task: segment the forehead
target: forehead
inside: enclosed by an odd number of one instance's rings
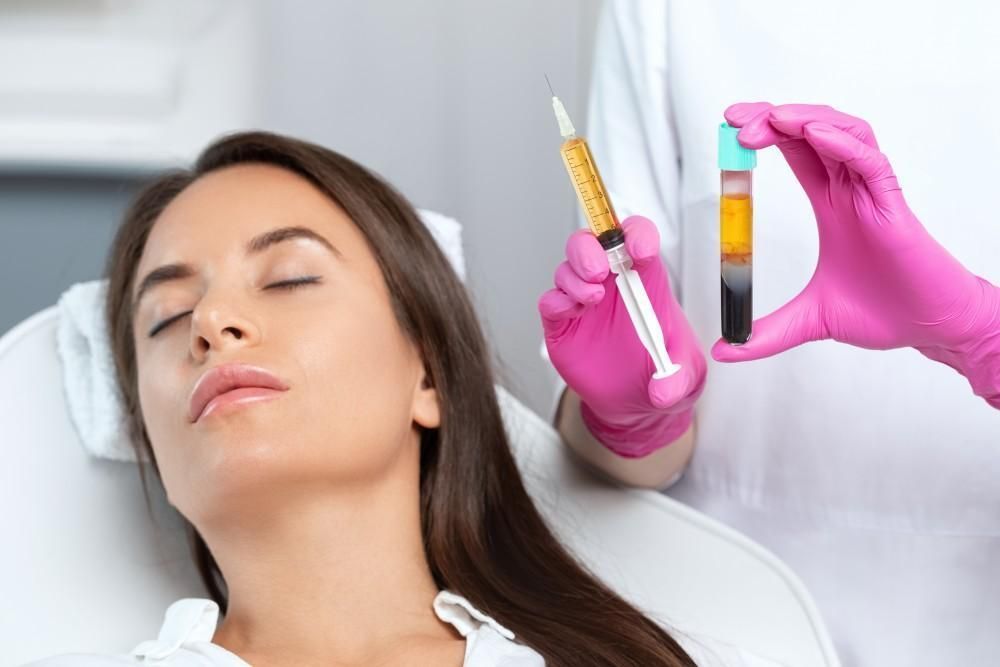
[[[247,164],[228,167],[201,177],[186,188],[164,209],[150,231],[139,267],[139,271],[164,262],[193,260],[196,256],[216,249],[242,252],[245,241],[260,233],[276,227],[296,225],[308,226],[330,239],[343,250],[362,241],[360,233],[342,209],[304,177],[276,166],[257,164]]]

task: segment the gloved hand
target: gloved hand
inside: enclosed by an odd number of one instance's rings
[[[800,294],[777,311],[755,322],[751,339],[743,346],[733,347],[719,339],[711,354],[718,361],[741,361],[768,357],[809,341],[831,339],[870,349],[888,349],[908,346],[961,372],[969,381],[975,393],[1000,409],[1000,289],[969,271],[932,238],[910,210],[886,156],[882,154],[867,122],[825,106],[746,103],[730,106],[725,113],[726,121],[741,129],[737,138],[744,147],[756,149],[777,145],[811,201],[819,229],[819,257],[814,275]]]
[[[708,365],[691,328],[670,289],[668,275],[659,254],[660,238],[653,222],[634,215],[623,222],[625,245],[659,319],[670,359],[682,367],[674,375],[654,381],[651,377],[656,367],[636,333],[609,267],[606,254],[591,232],[582,229],[571,235],[566,246],[566,260],[555,270],[555,288],[543,293],[538,303],[546,345],[551,361],[564,380],[581,397],[581,415],[584,423],[598,441],[619,456],[638,459],[678,439],[691,425],[694,402],[703,390]]]

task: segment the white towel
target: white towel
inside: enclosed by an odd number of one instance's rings
[[[63,386],[71,419],[86,450],[94,456],[121,461],[137,461],[127,433],[124,413],[114,374],[114,366],[103,314],[103,306],[107,289],[106,279],[75,284],[62,294],[58,300],[57,349],[62,364]]]
[[[461,233],[461,225],[456,220],[430,210],[418,209],[418,213],[449,260],[453,268],[463,282],[466,278],[464,256]]]
[[[124,412],[114,373],[114,367],[103,311],[107,287],[106,279],[74,284],[58,299],[57,348],[62,365],[63,384],[71,419],[86,451],[94,457],[136,463],[136,457],[127,432]],[[462,280],[466,278],[460,223],[438,213],[420,209],[418,213]]]

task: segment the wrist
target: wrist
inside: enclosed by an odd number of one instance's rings
[[[611,420],[600,417],[585,402],[581,402],[580,407],[581,419],[594,438],[613,453],[624,458],[641,458],[672,444],[681,438],[690,428],[693,421],[693,406],[675,413],[653,412]]]
[[[991,406],[1000,409],[1000,289],[980,278],[979,283],[983,290],[983,298],[980,305],[977,309],[980,315],[976,324],[967,328],[969,335],[962,343],[921,346],[916,349],[929,358],[945,364],[956,370],[968,380],[975,394],[985,399]]]
[[[968,381],[975,395],[980,396],[995,408],[1000,409],[1000,332],[998,334],[961,349],[938,347],[918,347],[917,349],[928,358],[946,364],[964,376]]]

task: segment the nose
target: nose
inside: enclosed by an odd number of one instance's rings
[[[213,350],[217,353],[228,348],[252,346],[260,337],[259,329],[252,319],[239,311],[238,305],[232,302],[208,302],[204,298],[192,314],[190,350],[194,359],[198,360],[202,359]]]

